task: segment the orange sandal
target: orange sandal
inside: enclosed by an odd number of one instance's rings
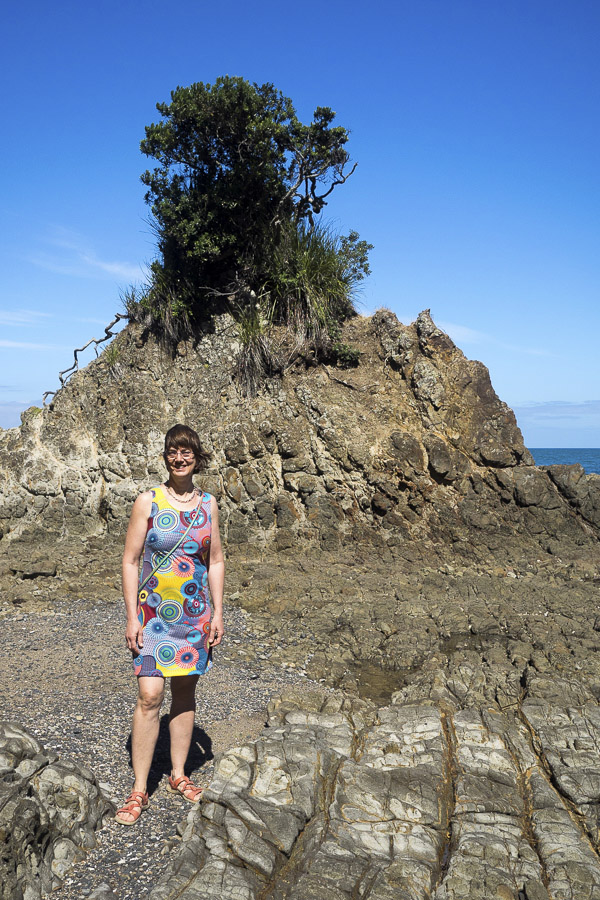
[[[202,788],[197,787],[188,777],[184,776],[174,779],[169,775],[168,780],[167,790],[181,794],[182,797],[192,803],[198,803],[202,792]]]
[[[132,791],[122,807],[118,809],[115,816],[115,820],[119,823],[127,826],[134,825],[140,817],[142,811],[148,808],[149,804],[148,792],[136,791]],[[127,813],[133,817],[131,821],[125,819],[121,817],[121,813]]]

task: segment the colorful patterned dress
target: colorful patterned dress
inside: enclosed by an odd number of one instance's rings
[[[166,553],[175,546],[198,511],[196,522],[182,543],[157,570],[138,593],[138,618],[143,627],[143,648],[133,662],[135,675],[163,677],[204,674],[212,665],[210,649],[208,645],[211,615],[207,571],[207,566],[211,537],[211,495],[201,492],[197,508],[186,511],[180,511],[171,506],[161,485],[151,490],[153,501],[147,530],[140,584],[145,580]]]

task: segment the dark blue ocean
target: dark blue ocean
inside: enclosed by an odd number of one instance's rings
[[[534,458],[536,465],[573,464],[578,463],[582,465],[587,473],[596,473],[600,474],[600,448],[528,448]]]

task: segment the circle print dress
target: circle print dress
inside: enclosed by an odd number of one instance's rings
[[[204,674],[212,665],[210,649],[208,645],[211,615],[207,567],[211,536],[211,495],[201,492],[198,504],[193,510],[180,511],[171,506],[162,487],[158,486],[151,491],[153,499],[146,536],[140,586],[158,564],[157,569],[138,593],[138,618],[143,627],[143,648],[133,662],[135,674],[139,676],[167,677]],[[165,556],[180,540],[191,522],[195,522],[183,541],[165,561]]]

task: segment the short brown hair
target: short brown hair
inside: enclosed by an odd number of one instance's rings
[[[198,435],[196,431],[187,425],[181,424],[176,424],[166,433],[165,438],[163,457],[166,463],[166,454],[169,449],[190,449],[194,454],[196,463],[194,472],[198,473],[207,467],[209,459],[209,455],[203,448]]]

